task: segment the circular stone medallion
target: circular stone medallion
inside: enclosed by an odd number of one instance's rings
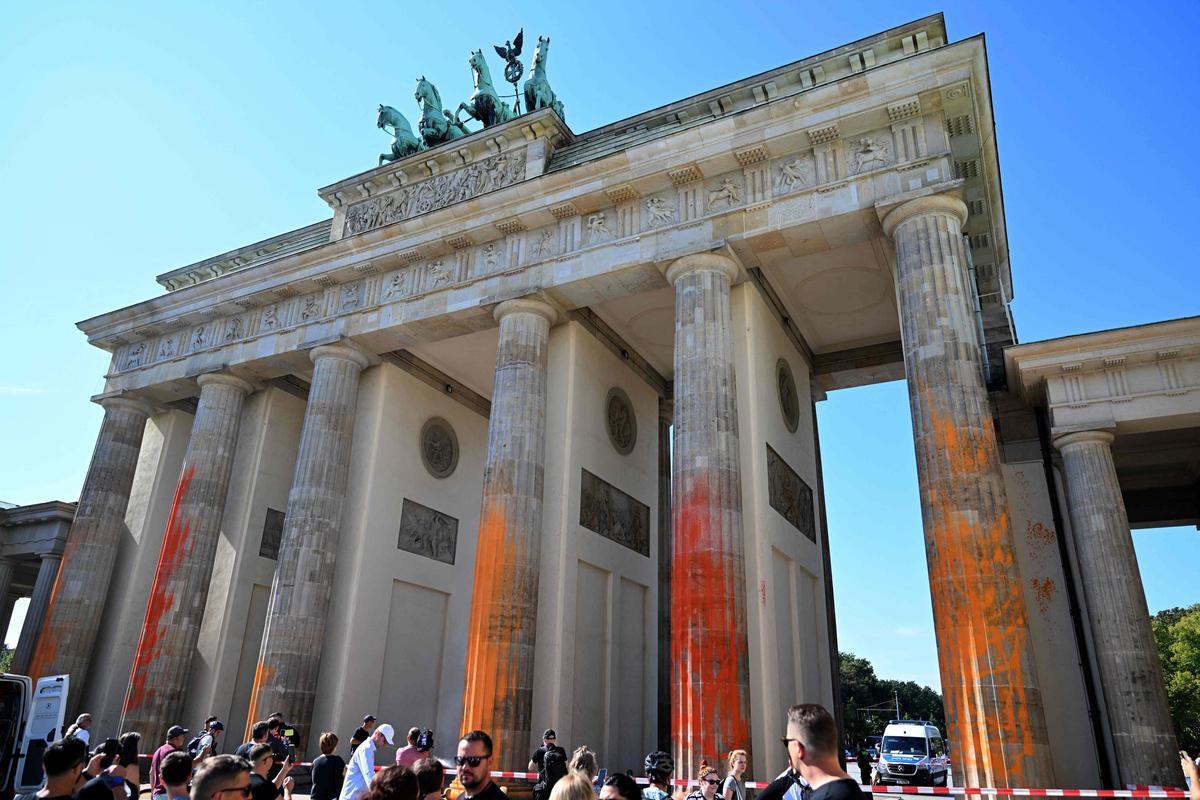
[[[606,427],[611,443],[618,453],[624,455],[630,453],[636,444],[637,432],[636,417],[631,403],[626,393],[621,388],[613,387],[607,394],[605,406],[606,422]]]
[[[798,427],[799,419],[799,405],[797,387],[790,367],[786,360],[778,359],[776,367],[776,379],[780,406],[785,424],[789,432],[795,433]]]
[[[421,430],[419,443],[422,460],[427,471],[436,478],[445,478],[451,475],[456,468],[459,455],[459,447],[454,430],[445,419],[434,417],[426,421]]]

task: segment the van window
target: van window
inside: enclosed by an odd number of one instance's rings
[[[927,743],[925,737],[901,736],[885,736],[883,737],[882,752],[889,755],[905,755],[928,756]]]
[[[930,746],[931,756],[936,757],[940,757],[944,755],[943,740],[939,737],[930,738]]]

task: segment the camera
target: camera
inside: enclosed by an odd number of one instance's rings
[[[419,752],[427,752],[433,749],[434,743],[434,734],[430,729],[424,728],[420,730],[416,739],[415,746]]]

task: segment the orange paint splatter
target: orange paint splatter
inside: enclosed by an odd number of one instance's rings
[[[187,465],[181,475],[173,501],[151,590],[123,710],[125,716],[136,714],[146,700],[148,672],[158,656],[162,638],[166,628],[161,621],[175,605],[175,598],[169,587],[176,570],[190,554],[194,543],[189,539],[191,520],[183,520],[181,511],[196,470],[193,465]]]
[[[744,563],[733,558],[722,538],[721,518],[726,512],[710,488],[706,474],[693,475],[673,508],[674,540],[671,583],[672,645],[675,650],[673,684],[673,732],[683,755],[696,763],[678,765],[683,770],[698,766],[701,756],[717,764],[726,750],[749,745],[748,671],[745,610],[735,600],[744,583],[736,573],[744,570]]]
[[[1052,578],[1048,577],[1041,579],[1034,577],[1031,581],[1031,585],[1034,590],[1035,601],[1037,604],[1040,612],[1044,615],[1048,613],[1050,604],[1054,596],[1057,592],[1056,582]]]

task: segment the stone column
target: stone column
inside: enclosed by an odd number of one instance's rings
[[[103,421],[64,550],[63,561],[28,673],[35,678],[46,675],[71,674],[71,709],[84,693],[93,648],[98,631],[97,622],[104,608],[121,538],[125,530],[125,516],[145,428],[151,409],[139,401],[112,396],[98,401],[104,409]]]
[[[665,273],[675,289],[674,381],[674,443],[672,473],[672,504],[671,649],[673,660],[672,724],[677,776],[694,776],[702,759],[719,766],[732,748],[750,748],[750,715],[744,544],[742,523],[741,482],[730,292],[737,266],[726,256],[709,253],[681,257]],[[778,698],[785,705],[795,699]]]
[[[39,556],[39,567],[10,666],[10,671],[17,674],[29,674],[29,668],[51,599],[61,563],[62,555],[57,553],[44,553]]]
[[[170,725],[180,724],[185,692],[204,612],[226,498],[244,399],[252,387],[243,380],[228,374],[208,374],[199,376],[200,398],[163,540],[123,708],[121,730],[137,730],[149,737],[161,737]]]
[[[318,346],[310,354],[314,370],[288,502],[276,572],[255,677],[248,719],[263,719],[278,710],[297,731],[297,751],[306,752],[309,736],[338,550],[353,436],[360,373],[369,363],[365,356],[349,346]]]
[[[1097,430],[1065,434],[1053,440],[1062,457],[1070,517],[1079,563],[1079,578],[1085,593],[1095,652],[1122,785],[1178,785],[1180,776],[1178,750],[1138,564],[1111,452],[1112,433]]]
[[[1053,773],[1040,689],[1037,681],[1026,603],[1013,545],[998,448],[981,371],[981,358],[960,232],[968,211],[961,200],[943,194],[910,200],[891,211],[883,221],[884,232],[895,240],[898,305],[914,436],[940,672],[957,783],[969,786],[1052,787]]]
[[[46,553],[42,555],[35,583],[17,645],[11,663],[10,671],[16,674],[29,674],[29,665],[37,639],[42,628],[46,612],[51,600],[51,596],[58,573],[62,555],[57,553]]]
[[[489,429],[468,636],[462,731],[480,727],[493,737],[497,770],[524,770],[531,742],[531,712],[542,522],[549,329],[558,316],[552,306],[532,298],[502,302],[493,313],[500,326]]]
[[[15,602],[15,598],[10,602],[9,594],[12,579],[16,564],[12,559],[5,557],[0,557],[0,645],[3,645],[3,638],[6,634],[11,620],[11,615]]]

